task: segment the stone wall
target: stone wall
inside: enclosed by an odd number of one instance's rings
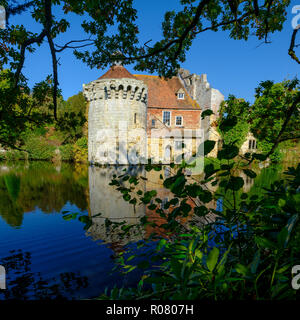
[[[180,69],[178,73],[179,78],[184,85],[186,89],[189,93],[197,102],[200,106],[202,111],[204,111],[208,109],[213,111],[214,114],[204,119],[200,119],[199,127],[204,130],[204,135],[206,140],[212,140],[216,142],[215,147],[208,155],[208,157],[215,157],[217,153],[218,140],[220,140],[220,136],[216,129],[216,122],[221,102],[224,101],[224,97],[219,90],[212,88],[207,80],[207,75],[205,74],[200,75],[192,74],[186,69]]]

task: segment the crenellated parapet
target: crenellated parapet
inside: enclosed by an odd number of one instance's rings
[[[100,79],[93,81],[86,85],[83,85],[83,91],[84,95],[88,101],[101,100],[101,99],[105,100],[114,99],[133,100],[140,101],[146,104],[148,91],[147,87],[143,81],[132,79]]]

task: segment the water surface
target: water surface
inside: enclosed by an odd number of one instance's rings
[[[153,232],[162,232],[159,228],[154,230],[149,226],[143,230],[133,231],[126,237],[120,237],[119,229],[109,230],[105,227],[105,219],[108,218],[114,222],[126,222],[126,224],[136,224],[142,216],[152,214],[143,206],[134,207],[123,200],[122,195],[109,184],[114,174],[119,175],[123,173],[124,167],[113,167],[103,168],[71,165],[64,163],[60,165],[44,162],[20,163],[10,164],[0,163],[0,265],[5,266],[7,274],[7,290],[0,291],[0,299],[32,299],[55,298],[77,299],[97,297],[107,287],[133,285],[137,272],[124,276],[112,271],[117,253],[121,252],[130,243],[136,243],[146,238]],[[142,168],[125,168],[133,175],[143,175],[148,180],[142,180],[137,188],[143,191],[155,189],[161,199],[170,199],[169,191],[162,187],[161,172],[147,172]],[[278,168],[268,168],[262,170],[256,179],[245,179],[244,192],[256,193],[280,176]],[[66,211],[92,217],[92,225],[85,230],[84,224],[76,218],[69,221],[62,218]],[[162,174],[166,177],[171,173],[165,169]],[[215,207],[220,204],[213,202],[209,206]]]

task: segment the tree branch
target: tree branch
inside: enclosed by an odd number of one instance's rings
[[[46,35],[46,31],[45,29],[36,37],[28,39],[22,43],[20,51],[20,60],[16,71],[14,76],[15,80],[15,88],[18,84],[19,80],[22,69],[24,65],[25,57],[25,51],[27,47],[35,43],[36,43],[40,44],[43,40]]]
[[[300,26],[299,24],[295,30],[294,28],[292,35],[290,45],[288,52],[288,53],[294,61],[295,60],[299,65],[300,63],[300,61],[298,57],[297,57],[295,52],[294,49],[296,47],[295,42],[296,37],[297,33],[300,28]]]
[[[93,44],[94,44],[95,41],[90,39],[85,39],[81,40],[73,40],[66,43],[65,45],[61,46],[56,44],[55,46],[61,49],[55,49],[56,52],[62,52],[64,50],[68,48],[75,49],[84,47],[89,46]],[[92,41],[92,43],[84,44],[85,45],[73,46],[68,46],[72,43],[85,42],[88,41]]]

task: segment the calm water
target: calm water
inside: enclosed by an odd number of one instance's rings
[[[127,238],[121,238],[117,230],[108,232],[104,223],[106,217],[115,222],[137,223],[141,217],[148,214],[145,206],[139,206],[135,209],[123,200],[122,195],[109,184],[114,174],[123,174],[123,168],[100,168],[80,166],[77,167],[69,164],[56,165],[49,163],[32,162],[32,163],[0,164],[0,265],[6,266],[7,276],[7,290],[0,292],[0,299],[27,299],[60,298],[75,299],[96,297],[108,287],[134,284],[136,273],[123,276],[113,271],[115,255],[131,242],[136,243],[146,238],[153,232],[160,232],[149,228],[132,234]],[[162,187],[162,181],[159,177],[161,172],[146,172],[142,169],[133,168],[130,173],[143,175],[149,180],[140,182],[139,187],[142,191],[156,189],[160,198],[166,200],[169,196],[168,191]],[[269,168],[262,170],[260,175],[254,180],[247,179],[244,192],[256,192],[278,177],[278,169]],[[69,221],[63,219],[64,211],[92,216],[92,225],[85,231],[83,223],[76,218]],[[169,174],[166,169],[164,173],[165,178]],[[215,208],[216,203],[209,204]]]

